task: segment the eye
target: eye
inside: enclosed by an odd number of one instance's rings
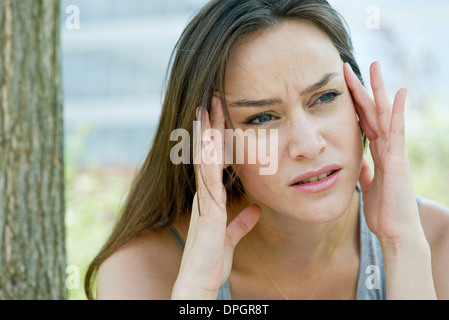
[[[330,91],[323,93],[315,102],[315,104],[325,104],[333,102],[336,98],[342,94],[342,92],[334,91]]]
[[[249,118],[242,123],[249,125],[260,125],[268,122],[273,120],[274,118],[275,117],[271,114],[267,113],[262,113]]]

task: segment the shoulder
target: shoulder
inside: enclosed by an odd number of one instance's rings
[[[435,244],[441,244],[445,242],[445,240],[449,240],[449,235],[448,231],[449,225],[449,209],[441,204],[431,200],[423,198],[421,201],[419,206],[420,218],[429,243],[431,242]]]
[[[431,249],[432,261],[433,276],[438,298],[441,299],[449,299],[449,281],[447,275],[447,270],[449,270],[449,209],[441,204],[428,199],[422,199],[419,208],[421,220],[426,237]]]
[[[98,273],[98,299],[105,299],[109,300],[114,299],[131,299],[135,300],[142,299],[170,299],[172,288],[177,277],[182,256],[181,248],[177,244],[167,230],[157,232],[151,231],[146,231],[129,241],[101,264]]]

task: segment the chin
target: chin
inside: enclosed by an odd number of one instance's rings
[[[342,187],[327,191],[326,193],[311,196],[309,195],[295,195],[287,200],[280,197],[276,199],[272,198],[271,199],[277,208],[271,208],[279,213],[284,212],[284,215],[307,223],[318,224],[334,221],[343,216],[347,211],[350,205],[354,195],[356,182],[354,182],[354,188],[352,188],[352,184],[342,184]],[[290,205],[286,208],[286,204]]]
[[[320,224],[329,222],[334,221],[338,219],[343,216],[346,211],[348,206],[340,204],[335,204],[329,206],[325,206],[308,210],[299,215],[295,215],[302,221],[314,224]]]
[[[333,192],[329,192],[327,196],[322,197],[309,201],[305,200],[301,201],[301,205],[296,208],[302,208],[296,212],[295,216],[304,221],[317,224],[329,222],[337,220],[345,214],[350,206],[354,195],[356,182],[354,184],[354,188],[352,188],[352,184],[345,184],[344,187],[338,189]]]

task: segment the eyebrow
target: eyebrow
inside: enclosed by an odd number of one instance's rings
[[[268,98],[270,99],[254,100],[244,99],[228,103],[230,107],[264,107],[281,104],[282,100],[279,98]],[[306,95],[318,90],[328,84],[330,80],[341,75],[340,73],[336,72],[326,73],[319,81],[300,92],[302,96]]]

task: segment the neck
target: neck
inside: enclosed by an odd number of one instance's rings
[[[358,192],[354,192],[351,202],[347,209],[340,217],[335,220],[319,224],[302,221],[293,217],[289,217],[273,211],[266,207],[261,205],[262,209],[262,214],[260,220],[254,228],[246,237],[239,246],[242,252],[246,252],[243,256],[248,256],[248,241],[262,261],[276,263],[277,268],[284,266],[287,270],[290,267],[297,270],[306,269],[312,269],[325,263],[327,264],[330,256],[337,251],[354,249],[358,243],[358,229],[359,197]]]

